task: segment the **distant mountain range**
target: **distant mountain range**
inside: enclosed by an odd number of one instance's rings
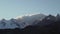
[[[26,27],[30,25],[33,25],[31,26],[36,25],[43,26],[44,25],[48,25],[56,21],[56,20],[60,20],[60,15],[58,14],[57,16],[47,15],[49,16],[42,14],[35,14],[37,15],[27,16],[23,16],[22,18],[14,19],[13,18],[9,20],[5,20],[5,19],[0,20],[0,29],[9,29],[20,28],[21,29]]]

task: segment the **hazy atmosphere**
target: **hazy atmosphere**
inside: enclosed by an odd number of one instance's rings
[[[7,19],[14,18],[18,16],[27,15],[36,14],[40,13],[48,15],[48,14],[57,15],[55,14],[60,13],[60,0],[0,0],[0,19],[4,18]]]
[[[0,34],[60,34],[60,0],[0,0]]]

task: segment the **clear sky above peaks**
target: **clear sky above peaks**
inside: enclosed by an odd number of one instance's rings
[[[15,17],[24,15],[29,14],[34,14],[39,13],[48,14],[57,15],[55,14],[60,13],[60,0],[0,0],[0,19],[5,18],[6,19],[15,18]]]

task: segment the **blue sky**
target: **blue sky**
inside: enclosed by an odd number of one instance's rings
[[[24,15],[29,14],[34,14],[39,13],[48,14],[57,15],[55,14],[60,13],[60,0],[0,0],[0,19],[5,18],[6,19],[15,18],[15,17]]]

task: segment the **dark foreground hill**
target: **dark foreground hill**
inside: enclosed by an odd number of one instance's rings
[[[26,28],[22,29],[17,28],[15,29],[0,29],[0,34],[59,34],[60,32],[60,26],[57,24],[60,23],[60,22],[56,22],[54,23],[49,25],[43,26],[27,26]]]

